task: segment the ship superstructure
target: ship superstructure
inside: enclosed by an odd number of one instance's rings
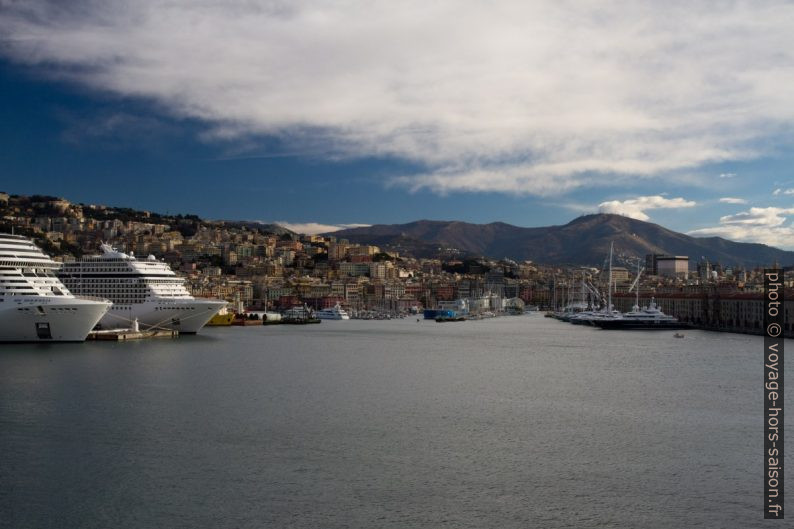
[[[112,303],[105,299],[74,296],[54,273],[60,265],[45,254],[27,237],[10,234],[0,234],[0,341],[18,342],[82,341],[108,311]]]
[[[112,308],[100,323],[103,328],[129,327],[136,318],[141,329],[155,328],[175,329],[183,333],[195,333],[226,305],[225,301],[194,298],[185,287],[184,282],[167,264],[151,255],[143,260],[115,249],[106,244],[101,244],[101,254],[84,257],[77,261],[66,263],[58,274],[64,284],[75,293],[106,297],[113,302]]]
[[[333,307],[324,309],[314,312],[314,316],[319,319],[336,320],[349,320],[350,318],[349,314],[338,303]]]

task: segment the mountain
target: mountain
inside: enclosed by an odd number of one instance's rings
[[[362,244],[371,244],[420,257],[431,257],[446,249],[459,250],[462,255],[487,256],[497,258],[507,257],[516,260],[529,260],[543,264],[601,265],[609,250],[610,242],[614,242],[616,255],[624,257],[643,257],[648,253],[688,255],[692,263],[704,256],[710,261],[730,265],[753,266],[770,264],[776,261],[785,266],[794,265],[794,252],[782,250],[761,244],[733,242],[719,237],[694,237],[672,231],[655,224],[613,214],[593,214],[579,217],[565,225],[529,228],[519,227],[504,223],[476,224],[453,221],[434,221],[424,220],[398,225],[379,225],[347,229],[328,234]]]
[[[261,221],[234,221],[226,220],[221,222],[223,222],[225,226],[231,227],[239,229],[244,228],[250,230],[257,230],[264,233],[269,233],[281,236],[286,234],[292,236],[297,236],[298,234],[278,224],[270,223],[265,223]]]

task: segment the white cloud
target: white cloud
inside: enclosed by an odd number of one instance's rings
[[[747,200],[746,199],[730,197],[724,197],[719,199],[720,204],[721,203],[734,204],[747,204]]]
[[[632,199],[620,201],[616,200],[604,202],[598,205],[600,213],[610,213],[628,216],[637,219],[646,221],[650,218],[644,211],[651,209],[682,208],[695,206],[696,202],[692,201],[688,201],[680,197],[671,199],[656,194],[656,196],[642,196]]]
[[[274,223],[297,233],[312,235],[323,233],[330,233],[344,229],[371,226],[368,224],[342,224],[332,225],[313,222],[301,223],[293,223],[282,221],[275,221]]]
[[[689,235],[700,236],[720,236],[732,240],[746,242],[757,242],[787,249],[794,248],[794,226],[790,223],[786,225],[787,215],[794,214],[794,208],[763,207],[753,207],[748,210],[735,214],[721,217],[719,226],[703,228],[688,232]]]
[[[4,3],[0,13],[1,55],[56,78],[71,80],[111,94],[147,98],[179,117],[198,118],[211,124],[205,140],[248,144],[259,135],[275,135],[294,148],[330,152],[333,157],[394,156],[420,163],[427,171],[395,179],[396,184],[439,191],[495,191],[552,195],[588,185],[623,185],[712,163],[748,159],[791,139],[785,132],[794,122],[794,91],[779,88],[794,84],[794,5],[786,1],[666,3],[648,0],[630,3],[532,1],[481,2],[474,0],[367,2],[354,0],[230,1],[151,0],[68,3],[31,0]]]
[[[794,195],[794,188],[790,188],[782,191],[783,194],[786,195]]]
[[[736,173],[721,173],[719,176],[719,178],[733,178],[737,176]]]
[[[725,225],[748,225],[772,227],[776,227],[782,225],[787,219],[781,215],[794,213],[794,208],[786,208],[768,207],[764,208],[758,207],[753,207],[746,211],[721,217],[720,222]]]
[[[774,190],[772,194],[775,196],[777,196],[781,194],[783,190],[780,188],[778,188]]]

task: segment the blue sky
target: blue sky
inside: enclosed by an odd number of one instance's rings
[[[791,155],[794,96],[786,89],[794,75],[794,7],[784,2],[696,6],[635,2],[628,7],[585,1],[574,8],[558,2],[501,2],[486,9],[480,2],[406,2],[392,4],[300,1],[252,6],[251,2],[78,2],[67,10],[54,3],[32,0],[0,11],[0,189],[13,193],[48,193],[79,201],[222,218],[328,225],[395,223],[427,218],[533,226],[565,223],[581,213],[608,211],[650,220],[679,231],[794,247],[794,178]]]

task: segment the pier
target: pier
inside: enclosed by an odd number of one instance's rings
[[[179,331],[176,330],[164,329],[141,331],[137,331],[130,329],[117,329],[113,330],[102,330],[90,332],[85,340],[104,341],[124,341],[145,339],[152,338],[175,338],[179,336]]]

